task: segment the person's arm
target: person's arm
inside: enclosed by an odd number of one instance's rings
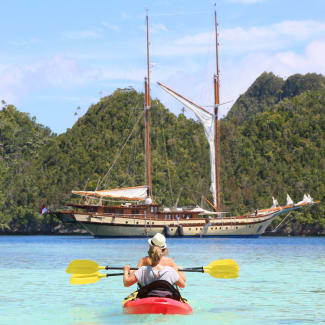
[[[171,277],[173,278],[172,281],[178,286],[182,288],[184,288],[186,284],[186,280],[180,276],[180,273],[184,273],[182,272],[178,272],[173,269],[171,269],[172,271]]]
[[[179,279],[176,283],[176,285],[182,288],[184,288],[186,284],[186,280],[185,280],[180,276],[179,275]]]
[[[183,268],[181,266],[177,266],[175,262],[174,262],[172,258],[169,258],[170,265],[168,265],[172,267],[178,272],[180,279],[181,277],[185,284],[185,281],[186,283],[186,276],[184,272],[179,271],[179,269]],[[184,284],[184,286],[186,285]]]
[[[184,282],[185,283],[186,281],[186,276],[184,272],[178,270],[184,268],[181,266],[177,266],[177,271],[180,277]],[[183,285],[185,286],[185,284]]]
[[[125,287],[128,287],[136,283],[137,281],[137,279],[135,275],[135,272],[131,272],[130,274],[130,266],[125,265],[124,267],[124,271],[123,282]]]

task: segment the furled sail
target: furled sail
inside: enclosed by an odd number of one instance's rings
[[[132,187],[111,189],[95,191],[72,191],[72,193],[77,195],[84,196],[92,197],[105,198],[112,198],[130,200],[141,201],[146,200],[147,196],[147,186],[143,185],[143,186]]]
[[[220,212],[214,212],[207,210],[204,209],[200,207],[197,207],[193,209],[190,211],[195,212],[199,212],[199,215],[220,215]]]
[[[211,177],[211,187],[210,189],[213,195],[214,203],[215,207],[217,204],[216,182],[215,153],[215,120],[214,115],[209,112],[203,108],[190,101],[174,91],[162,84],[158,82],[158,85],[167,92],[192,111],[193,111],[196,116],[204,127],[204,131],[209,144],[210,150],[210,155]]]

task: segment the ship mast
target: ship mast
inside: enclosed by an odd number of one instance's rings
[[[218,110],[220,102],[220,98],[219,94],[220,86],[219,64],[218,51],[218,27],[216,9],[215,11],[215,23],[216,45],[216,73],[214,76],[214,107],[215,129],[215,164],[216,186],[216,204],[217,212],[221,213],[220,192],[220,167],[219,146],[219,135],[218,114]]]
[[[146,43],[147,51],[147,75],[145,78],[145,108],[144,106],[145,112],[145,150],[146,172],[146,184],[148,188],[148,197],[152,198],[152,193],[151,170],[151,163],[150,136],[149,113],[151,104],[150,99],[150,68],[149,45],[149,24],[148,11],[146,17],[146,21],[147,39]]]

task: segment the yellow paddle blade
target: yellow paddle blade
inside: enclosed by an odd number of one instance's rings
[[[238,264],[233,260],[229,259],[226,259],[222,260],[217,260],[212,262],[207,266],[203,267],[205,273],[207,273],[213,277],[217,278],[230,279],[237,278],[239,275],[239,269]]]
[[[103,266],[99,266],[95,261],[89,260],[73,260],[69,265],[66,270],[67,273],[74,274],[91,274],[101,269],[105,269],[105,267]]]
[[[82,285],[95,283],[101,279],[107,276],[106,274],[102,274],[98,272],[90,274],[73,274],[70,279],[70,284],[77,285]]]

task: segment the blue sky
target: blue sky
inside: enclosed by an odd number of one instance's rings
[[[7,0],[1,3],[0,38],[0,99],[16,106],[18,110],[30,113],[40,123],[49,127],[56,133],[61,133],[72,126],[80,116],[86,112],[89,106],[116,89],[131,86],[142,92],[146,66],[145,47],[145,12],[149,10],[151,34],[151,61],[155,63],[152,69],[152,97],[158,97],[172,112],[179,113],[179,105],[158,88],[156,81],[162,82],[201,105],[212,105],[212,78],[215,70],[213,5],[216,1],[219,26],[221,89],[221,102],[235,101],[263,71],[271,71],[284,78],[296,73],[315,72],[325,74],[325,0],[221,0],[215,1],[153,0],[124,1],[96,0],[91,1]],[[221,114],[226,114],[232,104],[225,104],[221,110]]]

